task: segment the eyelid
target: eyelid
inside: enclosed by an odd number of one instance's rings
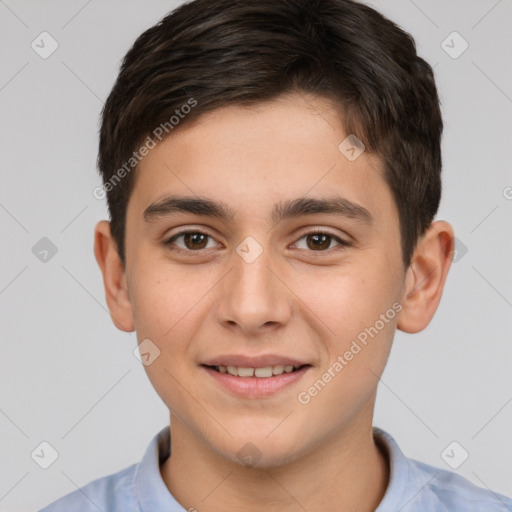
[[[336,246],[326,250],[312,251],[314,250],[306,250],[306,252],[315,255],[330,254],[340,248],[344,248],[353,245],[351,241],[347,240],[346,238],[335,233],[326,228],[318,227],[310,227],[296,237],[295,244],[300,240],[306,236],[317,234],[322,234],[327,235],[338,242]]]
[[[298,249],[299,251],[303,251],[318,256],[325,254],[330,254],[334,251],[348,247],[353,245],[353,242],[338,234],[333,233],[330,229],[316,226],[318,227],[307,227],[299,234],[295,235],[295,240],[293,245],[306,236],[317,234],[324,234],[330,236],[339,243],[335,247],[325,250],[314,251],[312,250]],[[173,245],[173,241],[183,235],[190,233],[205,235],[218,243],[215,236],[208,232],[208,230],[202,227],[197,229],[193,227],[184,229],[166,238],[163,243],[166,246],[173,247],[170,249],[178,253],[185,253],[188,255],[196,255],[198,256],[209,252],[213,248],[208,249],[192,250],[186,249]]]
[[[187,228],[166,237],[163,242],[164,246],[172,246],[171,250],[178,252],[185,253],[189,255],[200,255],[204,253],[209,251],[209,249],[193,250],[184,249],[173,244],[174,240],[178,238],[183,235],[191,233],[196,234],[201,234],[205,235],[218,243],[216,237],[210,233],[205,228],[201,227],[202,228]]]
[[[301,230],[297,236],[296,234],[297,240],[301,238],[306,235],[315,234],[325,234],[342,241],[346,243],[350,243],[351,238],[348,234],[336,232],[333,231],[329,228],[318,226],[310,226]]]

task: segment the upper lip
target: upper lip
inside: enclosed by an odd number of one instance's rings
[[[201,364],[208,366],[233,366],[251,368],[257,368],[280,365],[288,366],[291,365],[297,367],[309,364],[307,362],[285,356],[270,354],[256,356],[238,355],[225,355],[219,356],[206,360]]]

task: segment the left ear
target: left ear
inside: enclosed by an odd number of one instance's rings
[[[454,254],[454,231],[450,224],[444,221],[434,221],[418,242],[414,251],[409,268],[407,270],[402,294],[401,303],[403,308],[400,312],[398,317],[397,328],[408,333],[415,333],[425,329],[430,322],[440,302],[446,279]]]

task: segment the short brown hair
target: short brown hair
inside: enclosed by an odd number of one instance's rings
[[[127,205],[135,180],[137,163],[133,154],[158,127],[164,127],[167,137],[177,128],[206,112],[228,105],[248,105],[272,99],[285,93],[299,91],[330,99],[344,110],[343,129],[348,134],[354,134],[383,162],[386,180],[393,194],[399,214],[403,262],[408,268],[415,245],[436,214],[441,196],[441,136],[443,127],[438,96],[432,69],[416,52],[414,39],[394,23],[370,7],[352,0],[194,0],[181,5],[139,36],[122,61],[119,75],[103,109],[99,143],[98,166],[106,191],[112,232],[121,260],[125,264],[124,238]],[[133,172],[125,165],[131,161]]]

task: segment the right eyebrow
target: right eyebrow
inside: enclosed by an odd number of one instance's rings
[[[197,215],[215,217],[225,221],[230,220],[234,220],[235,214],[231,207],[222,202],[214,201],[206,198],[170,196],[153,203],[145,209],[143,216],[145,221],[149,223],[156,219],[177,213],[191,213]]]

